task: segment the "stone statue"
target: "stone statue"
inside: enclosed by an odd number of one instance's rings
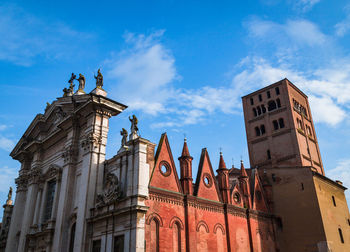
[[[96,87],[101,88],[102,88],[103,84],[103,76],[100,71],[100,69],[98,69],[97,76],[94,75],[94,77],[96,80]]]
[[[69,95],[70,91],[69,89],[65,88],[63,90],[64,95],[63,93],[63,97],[67,97]]]
[[[121,194],[120,184],[116,175],[110,172],[109,172],[106,177],[104,188],[103,192],[97,196],[96,202],[96,206],[99,207],[104,206],[110,204],[114,202],[121,197],[122,193]]]
[[[124,128],[123,127],[121,132],[120,130],[120,134],[122,135],[121,145],[122,147],[126,146],[128,133],[126,129]]]
[[[76,76],[73,72],[71,75],[71,77],[68,82],[71,86],[72,83],[73,85],[74,79],[76,79]]]
[[[12,191],[13,191],[12,187],[10,187],[8,195],[8,198],[6,202],[7,205],[12,205]]]
[[[134,115],[131,117],[129,117],[129,121],[131,122],[131,135],[134,134],[136,134],[137,136],[138,130],[138,126],[137,128],[138,121],[137,117]]]
[[[78,90],[83,91],[85,87],[85,83],[86,81],[84,75],[80,74],[79,73],[79,78],[77,79],[79,83],[79,85]]]
[[[8,195],[8,200],[12,200],[12,191],[13,191],[12,187],[10,187]]]

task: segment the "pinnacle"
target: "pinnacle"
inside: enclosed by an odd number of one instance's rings
[[[222,152],[220,152],[220,158],[219,165],[219,169],[227,169],[226,166],[226,165],[223,158]]]
[[[241,159],[241,169],[240,167],[241,173],[241,177],[248,177],[248,176],[244,167],[243,161]]]
[[[187,144],[187,140],[185,137],[184,142],[183,149],[182,151],[182,155],[180,156],[185,157],[190,157],[190,155]]]

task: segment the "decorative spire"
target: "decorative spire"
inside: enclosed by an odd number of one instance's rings
[[[226,165],[223,158],[222,152],[220,150],[220,158],[219,165],[219,169],[227,169],[226,166]]]
[[[248,176],[245,169],[243,162],[243,160],[241,160],[241,166],[240,171],[241,177],[248,177]]]
[[[190,157],[190,155],[187,144],[187,139],[185,136],[184,140],[184,144],[183,146],[182,155],[180,156],[185,157]]]

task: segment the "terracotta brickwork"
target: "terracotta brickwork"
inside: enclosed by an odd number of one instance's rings
[[[217,178],[213,170],[207,150],[203,149],[200,158],[196,183],[192,185],[194,189],[186,189],[186,183],[179,183],[185,179],[190,180],[192,161],[186,141],[180,159],[180,168],[182,175],[179,180],[167,136],[163,134],[159,143],[156,155],[154,168],[149,182],[149,198],[145,203],[149,208],[146,214],[146,251],[239,251],[243,252],[250,251],[276,251],[273,218],[269,211],[264,189],[256,170],[245,170],[243,163],[238,173],[227,168],[221,154]]]

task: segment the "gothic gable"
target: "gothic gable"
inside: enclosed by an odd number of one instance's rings
[[[254,210],[265,211],[263,212],[268,212],[268,206],[263,188],[260,180],[259,177],[257,170],[255,170],[254,175],[254,181],[252,195],[252,207]]]
[[[159,142],[156,154],[155,161],[155,165],[152,172],[149,185],[152,187],[154,187],[176,192],[182,193],[182,189],[179,181],[178,176],[172,154],[166,133],[163,133]]]
[[[212,167],[207,150],[205,147],[202,151],[198,170],[194,192],[194,195],[202,198],[209,199],[215,201],[222,201],[220,196],[218,187],[215,175],[214,174]]]

